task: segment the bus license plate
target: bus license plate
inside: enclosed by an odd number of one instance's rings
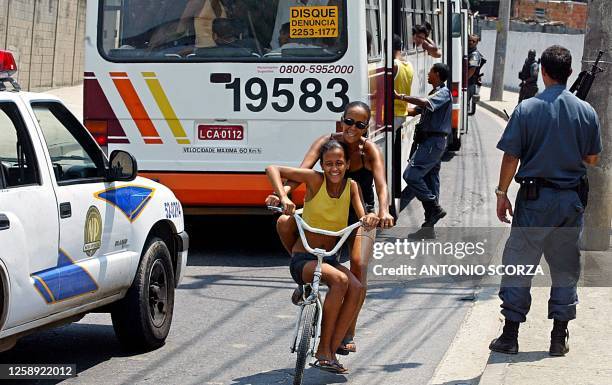
[[[202,141],[240,141],[244,140],[245,136],[244,127],[240,125],[198,125],[198,139]]]

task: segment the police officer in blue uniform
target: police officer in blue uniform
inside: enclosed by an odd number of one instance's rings
[[[571,56],[568,50],[560,46],[551,46],[541,56],[542,76],[546,89],[537,96],[524,101],[517,106],[497,146],[504,152],[497,194],[497,217],[508,224],[507,213],[513,216],[511,233],[504,250],[502,261],[504,265],[538,265],[543,253],[550,267],[552,284],[548,306],[548,318],[553,320],[549,353],[553,356],[564,356],[569,350],[568,322],[576,317],[577,292],[576,287],[580,273],[580,255],[578,241],[588,194],[588,184],[586,180],[586,165],[595,165],[602,149],[598,116],[592,107],[566,90],[566,82],[571,73]],[[525,321],[531,302],[530,290],[531,276],[507,275],[502,278],[499,294],[505,324],[501,336],[491,342],[489,348],[493,351],[510,354],[517,354],[519,324]],[[514,211],[506,193],[520,161],[515,180],[520,183]]]
[[[399,95],[398,98],[416,106],[407,112],[412,116],[421,114],[420,122],[416,126],[414,140],[417,145],[402,176],[408,185],[402,193],[401,202],[402,209],[415,197],[422,202],[425,212],[425,221],[420,230],[408,236],[413,239],[426,239],[435,238],[434,225],[447,214],[439,204],[439,194],[440,188],[439,173],[441,166],[441,159],[447,147],[447,137],[451,132],[451,118],[452,106],[450,90],[445,86],[449,71],[448,66],[442,63],[435,63],[428,74],[428,82],[434,87],[427,98]]]
[[[480,73],[480,69],[484,63],[483,64],[484,59],[482,53],[476,48],[480,40],[479,36],[475,34],[468,35],[468,99],[470,100],[476,92],[476,88],[480,83],[480,77],[483,75]]]

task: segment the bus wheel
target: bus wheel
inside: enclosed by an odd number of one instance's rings
[[[149,351],[163,346],[170,329],[173,312],[175,283],[169,249],[162,239],[154,237],[150,239],[141,259],[135,278],[125,297],[115,304],[111,313],[112,321],[115,332],[121,344],[128,350]]]

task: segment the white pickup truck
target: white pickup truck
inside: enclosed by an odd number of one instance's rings
[[[77,321],[90,311],[110,312],[117,337],[126,348],[138,350],[152,350],[163,345],[170,329],[173,314],[174,292],[185,270],[189,238],[185,232],[181,204],[169,189],[148,179],[137,177],[137,163],[129,153],[115,150],[108,159],[89,133],[58,99],[50,95],[21,92],[10,76],[16,71],[11,53],[0,51],[0,351],[10,349],[21,336],[46,328]],[[10,91],[4,86],[13,83]]]

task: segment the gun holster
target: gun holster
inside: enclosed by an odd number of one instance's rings
[[[586,175],[581,178],[579,185],[575,188],[579,196],[581,202],[584,208],[586,209],[588,203],[589,185],[588,179]]]
[[[540,184],[537,178],[521,178],[516,181],[520,184],[519,194],[519,198],[523,200],[536,200],[539,198]]]
[[[418,144],[423,143],[427,138],[428,137],[426,132],[422,130],[422,126],[419,122],[415,125],[415,129],[413,137],[413,141]]]

